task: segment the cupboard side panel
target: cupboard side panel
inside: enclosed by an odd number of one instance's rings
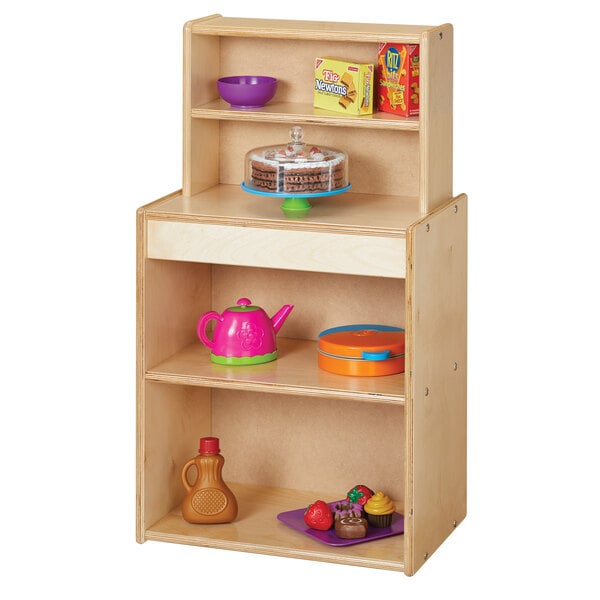
[[[219,73],[220,38],[216,36],[204,36],[192,35],[190,26],[184,27],[183,77],[183,183],[182,187],[183,195],[188,196],[198,193],[218,183],[218,163],[219,129],[218,121],[208,122],[190,118],[192,108],[218,98],[216,83]]]
[[[197,454],[199,437],[212,435],[211,404],[211,393],[209,389],[170,385],[160,383],[146,382],[144,392],[144,442],[142,446],[143,472],[141,492],[140,519],[142,527],[142,535],[158,521],[182,502],[185,492],[181,479],[181,471],[186,462]]]
[[[453,164],[452,160],[453,140],[453,29],[450,24],[423,33],[421,47],[420,94],[421,98],[420,117],[420,209],[422,215],[428,214],[446,202],[453,194]]]
[[[184,454],[188,458],[194,455],[198,435],[210,433],[210,390],[186,390],[180,387],[146,383],[145,376],[146,370],[196,339],[195,327],[199,315],[210,308],[211,280],[211,265],[147,259],[147,237],[145,213],[141,208],[138,212],[137,237],[137,333],[136,468],[136,538],[138,542],[144,542],[146,530],[182,499],[178,475]]]
[[[197,340],[196,327],[199,316],[211,308],[211,265],[199,263],[190,263],[147,259],[145,263],[143,324],[144,330],[145,368],[149,368],[164,360],[182,348]]]
[[[145,529],[143,505],[143,450],[145,438],[144,433],[144,392],[145,354],[144,336],[145,332],[144,323],[144,289],[146,256],[145,251],[146,243],[144,210],[138,209],[136,217],[136,539],[138,543],[143,543]]]
[[[414,573],[466,515],[466,436],[467,320],[467,199],[463,194],[410,228],[408,240],[409,255],[407,269],[407,332],[409,347],[407,393],[407,531],[406,554],[407,574]]]

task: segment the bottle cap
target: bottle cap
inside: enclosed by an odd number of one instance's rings
[[[219,438],[213,437],[206,437],[200,438],[199,445],[199,454],[220,454],[219,442]]]

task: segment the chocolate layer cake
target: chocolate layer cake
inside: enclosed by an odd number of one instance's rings
[[[307,153],[303,152],[295,152],[293,148],[288,147],[287,151],[267,151],[262,154],[254,154],[250,157],[251,169],[251,183],[258,189],[271,192],[312,193],[326,192],[341,188],[346,185],[346,158],[344,154],[333,150],[322,150],[314,147]]]

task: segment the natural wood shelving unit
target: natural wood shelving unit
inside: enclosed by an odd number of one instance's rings
[[[138,359],[137,363],[138,541],[156,540],[396,570],[412,576],[466,515],[466,320],[467,198],[452,193],[452,26],[431,27],[226,18],[216,15],[187,23],[184,28],[183,189],[138,209]],[[420,43],[421,65],[421,117],[404,119],[380,112],[368,117],[351,117],[312,108],[313,61],[316,56],[338,56],[375,63],[378,42]],[[342,148],[349,154],[352,191],[337,197],[315,199],[309,215],[302,220],[286,220],[277,200],[247,194],[241,188],[244,154],[251,148],[287,140],[289,127],[302,124],[306,141]],[[405,535],[341,548],[330,547],[297,533],[276,520],[277,513],[302,507],[316,499],[337,500],[357,482],[387,492],[405,516]],[[278,337],[279,358],[271,363],[249,367],[215,366],[194,333],[199,316],[207,310],[223,310],[242,296],[249,297],[271,314],[285,302],[296,305]],[[406,373],[387,377],[357,378],[339,376],[318,369],[316,334],[327,327],[360,322],[398,325],[407,329]],[[224,475],[236,495],[241,510],[235,522],[224,525],[190,525],[181,518],[181,467],[195,453],[199,436],[218,435],[226,460]],[[273,75],[281,81],[275,98],[260,110],[233,110],[217,96],[216,78],[243,73]],[[309,460],[316,448],[328,461]]]

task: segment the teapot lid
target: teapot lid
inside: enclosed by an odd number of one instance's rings
[[[251,303],[250,299],[244,297],[237,300],[236,306],[229,307],[227,310],[233,312],[251,312],[255,311],[262,310],[260,307],[256,306]]]

